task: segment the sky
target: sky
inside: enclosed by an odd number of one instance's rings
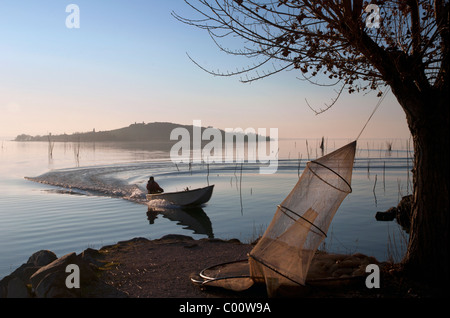
[[[335,97],[334,88],[327,89],[299,80],[296,71],[288,71],[248,84],[241,83],[239,77],[215,77],[202,70],[189,59],[188,55],[207,68],[226,71],[251,65],[254,61],[228,56],[219,50],[205,31],[183,24],[171,15],[173,11],[182,16],[197,17],[194,11],[181,0],[39,0],[0,0],[0,140],[14,137],[20,134],[40,135],[109,130],[128,126],[136,122],[172,122],[182,124],[192,124],[194,120],[200,120],[203,126],[213,126],[221,129],[230,128],[278,129],[279,138],[356,138],[378,102],[375,92],[367,94],[343,94],[335,105],[325,113],[317,116],[308,106],[306,101],[315,108],[322,108]],[[404,113],[391,92],[370,121],[361,138],[410,138]],[[72,12],[66,12],[66,6],[73,3],[79,7],[80,28],[67,28],[66,19]]]

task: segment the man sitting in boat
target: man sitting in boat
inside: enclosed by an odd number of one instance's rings
[[[146,187],[148,191],[149,194],[161,193],[165,191],[159,186],[159,185],[155,180],[154,182],[154,178],[152,175],[149,179],[149,180]]]

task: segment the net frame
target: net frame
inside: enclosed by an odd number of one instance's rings
[[[347,195],[352,192],[351,179],[356,148],[356,140],[329,154],[318,159],[307,163],[305,170],[296,185],[282,203],[277,206],[277,210],[271,223],[263,236],[249,254],[247,260],[241,260],[219,264],[206,268],[200,272],[200,279],[192,282],[208,286],[218,286],[235,290],[244,289],[242,286],[265,281],[269,297],[280,285],[288,285],[305,286],[308,270],[315,253],[321,241],[327,237],[326,233],[331,222],[340,205]],[[275,260],[274,264],[279,263],[277,248],[283,245],[287,246],[286,252],[291,252],[297,249],[299,264],[289,264],[284,272],[260,257],[254,251],[262,245],[262,249],[275,250]],[[303,198],[303,194],[299,194],[299,189],[306,189],[306,195],[315,190],[321,182],[331,187],[329,197],[323,198],[315,194],[315,198],[311,200],[307,199],[305,204],[299,200]],[[238,274],[224,275],[228,266],[244,262],[248,264],[249,274]],[[290,276],[292,268],[295,272],[295,266],[299,266],[303,274]],[[279,230],[284,228],[276,237],[272,237],[270,233],[273,229]],[[289,246],[290,239],[301,241],[297,246]],[[322,162],[328,162],[332,167],[343,171],[344,176]],[[331,173],[335,177],[323,178],[321,172]],[[206,271],[212,271],[219,267],[218,274],[208,275]],[[302,210],[304,214],[289,206],[291,203]],[[311,239],[310,234],[319,235],[320,239]],[[315,224],[316,218],[323,228]],[[277,225],[277,221],[283,223],[281,226]],[[235,289],[232,283],[237,283]],[[314,181],[314,177],[321,181]],[[333,194],[334,189],[339,192]],[[275,242],[275,249],[271,246]],[[287,218],[292,220],[286,222]],[[286,219],[280,215],[285,215]],[[265,238],[267,242],[262,242]]]
[[[249,278],[251,273],[238,275],[234,275],[219,277],[215,277],[209,276],[204,272],[213,270],[218,267],[227,267],[234,264],[238,263],[242,263],[244,262],[248,263],[248,259],[241,259],[243,260],[239,260],[227,262],[211,266],[204,269],[199,273],[199,275],[204,281],[205,282],[229,279]]]
[[[337,210],[347,195],[352,192],[351,179],[356,148],[356,140],[318,159],[308,162],[305,169],[296,185],[282,203],[278,207],[273,219],[263,236],[249,255],[249,262],[251,274],[257,280],[264,280],[270,296],[280,285],[291,285],[304,286],[311,261],[321,242],[327,237],[326,233]]]

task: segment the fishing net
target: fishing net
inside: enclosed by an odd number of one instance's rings
[[[204,269],[197,277],[191,277],[191,280],[196,283],[206,286],[213,287],[219,287],[235,291],[243,291],[249,289],[254,284],[254,280],[250,276],[248,260],[240,260],[237,261],[220,264]]]
[[[311,262],[319,246],[324,239],[333,218],[341,203],[351,191],[351,180],[356,147],[355,141],[327,155],[308,163],[297,183],[290,193],[278,207],[272,220],[264,234],[250,253],[247,261],[224,264],[204,270],[202,278],[204,285],[219,286],[233,290],[242,290],[245,286],[250,286],[255,282],[262,282],[266,284],[268,295],[273,295],[280,286],[304,285]]]

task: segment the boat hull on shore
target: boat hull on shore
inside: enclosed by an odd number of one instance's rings
[[[147,200],[151,201],[156,200],[163,200],[170,203],[181,206],[196,206],[204,204],[208,202],[212,196],[214,185],[213,185],[202,188],[177,192],[163,193],[151,194],[147,194]]]

